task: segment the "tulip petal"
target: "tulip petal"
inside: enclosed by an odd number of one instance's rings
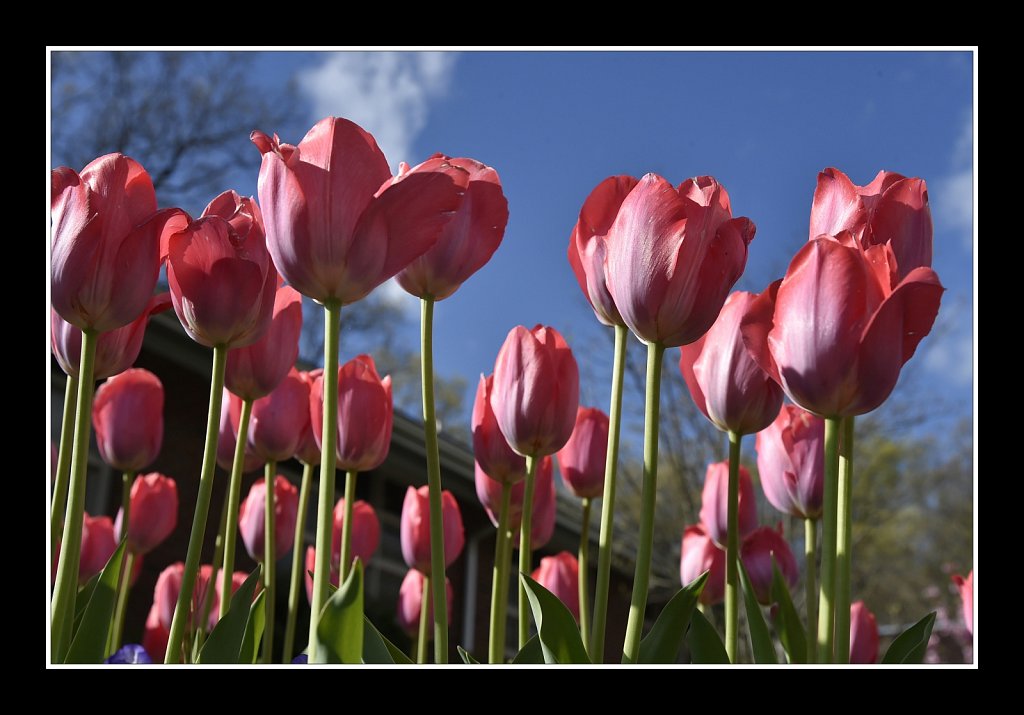
[[[772,379],[781,384],[778,368],[768,344],[768,337],[774,326],[774,313],[777,296],[782,279],[772,283],[750,303],[744,316],[741,320],[740,329],[744,345],[753,359]]]
[[[835,168],[828,168],[819,174],[811,211],[809,241],[821,235],[834,235],[844,230],[852,230],[858,225],[866,222],[867,214],[857,188],[845,173]]]
[[[871,243],[889,243],[895,255],[901,280],[914,268],[932,266],[932,219],[929,207],[926,182],[918,177],[894,182],[885,192],[871,221],[872,234]]]

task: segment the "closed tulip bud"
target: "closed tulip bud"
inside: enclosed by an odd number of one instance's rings
[[[254,482],[239,511],[239,530],[243,541],[250,556],[256,561],[262,562],[264,554],[266,489],[262,478]],[[275,559],[279,559],[291,551],[294,540],[294,533],[298,504],[297,490],[285,477],[278,475],[274,481],[274,515]]]
[[[964,623],[968,631],[973,634],[974,621],[973,614],[973,597],[974,593],[973,584],[973,568],[966,578],[955,574],[952,579],[958,588],[962,603],[962,608]]]
[[[97,390],[93,405],[92,418],[100,455],[106,463],[122,472],[137,472],[152,463],[160,453],[163,437],[163,415],[164,393],[161,381],[152,373],[142,368],[133,368],[110,378]]]
[[[309,420],[309,384],[303,380],[296,369],[292,369],[270,394],[257,400],[253,404],[248,433],[248,445],[262,461],[283,461],[290,458],[298,448],[302,433]]]
[[[276,291],[270,325],[261,338],[248,346],[237,348],[228,352],[225,375],[225,388],[244,399],[256,400],[270,394],[281,382],[293,367],[298,356],[299,339],[302,327],[302,310],[301,295],[291,286],[279,286]]]
[[[745,538],[741,547],[741,561],[749,577],[758,601],[764,605],[770,605],[774,602],[771,596],[771,588],[773,576],[773,560],[790,589],[796,586],[799,576],[799,572],[795,558],[788,544],[782,534],[782,528],[780,523],[776,529],[766,526],[756,529]]]
[[[556,555],[542,558],[539,567],[531,574],[534,580],[553,594],[566,606],[578,623],[580,610],[579,597],[579,568],[577,558],[565,550]]]
[[[169,628],[162,624],[157,604],[153,603],[145,621],[142,645],[154,662],[162,662],[165,654],[169,635]]]
[[[230,473],[232,469],[241,413],[242,399],[225,389],[223,393],[216,460],[221,468]],[[251,472],[262,466],[265,461],[255,454],[247,438],[244,446],[243,472]]]
[[[421,608],[422,603],[424,574],[412,567],[407,573],[400,587],[396,615],[397,623],[410,638],[416,637],[419,631]],[[446,576],[446,592],[449,622],[452,617],[453,589],[450,581]],[[428,620],[433,623],[433,602],[428,608]],[[428,637],[432,637],[432,628],[427,628],[426,632]]]
[[[427,485],[417,489],[410,486],[407,490],[401,515],[401,544],[403,556],[408,566],[419,570],[429,577],[431,569],[429,492]],[[442,514],[445,566],[449,566],[460,556],[465,543],[464,530],[461,513],[457,502],[449,491],[442,492]]]
[[[381,532],[380,523],[373,506],[362,500],[357,500],[352,506],[352,523],[350,543],[350,565],[357,557],[364,566],[368,565],[379,545]],[[333,527],[332,550],[330,570],[330,581],[334,586],[339,586],[341,539],[344,526],[345,500],[340,498],[333,509]],[[312,579],[308,573],[314,571],[316,553],[314,547],[307,547],[305,564],[307,573],[305,578],[307,598],[312,594]]]
[[[184,572],[184,562],[176,562],[165,568],[158,576],[154,590],[153,607],[157,615],[156,621],[164,630],[169,630],[180,590]],[[211,565],[205,564],[200,567],[195,585],[189,622],[193,628],[198,624],[205,601],[208,587],[211,587],[211,579],[215,572]],[[218,620],[219,606],[219,595],[215,587],[211,600],[210,614],[206,628],[211,630]],[[147,620],[147,631],[149,625]]]
[[[556,499],[553,476],[553,460],[548,456],[539,461],[535,482],[531,528],[531,548],[535,550],[544,547],[553,534],[556,511]],[[476,463],[475,468],[475,481],[477,496],[487,512],[493,524],[497,527],[501,502],[502,488],[500,483],[492,479]],[[522,508],[526,483],[521,481],[511,486],[508,526],[514,537],[518,534],[522,519]],[[518,548],[519,541],[517,537],[513,539],[513,547]]]
[[[851,604],[850,625],[850,650],[849,663],[854,664],[874,664],[877,660],[879,648],[879,632],[874,614],[869,611],[863,601],[857,601]]]
[[[700,597],[700,602],[710,606],[724,600],[725,586],[726,554],[707,534],[704,528],[699,524],[686,527],[682,540],[680,570],[681,585],[686,586],[691,583],[705,571],[710,572]]]
[[[526,459],[512,450],[501,431],[491,405],[491,396],[493,389],[493,375],[487,376],[481,375],[474,403],[471,421],[474,454],[476,462],[490,478],[499,482],[513,484],[524,479],[526,475]]]
[[[101,516],[93,517],[86,513],[83,517],[83,525],[79,566],[79,583],[84,584],[103,569],[117,548],[118,542],[112,519],[107,516]]]
[[[796,517],[816,519],[820,517],[823,497],[824,423],[822,419],[794,405],[784,405],[775,421],[756,436],[757,462],[760,482],[768,501],[779,511]]]
[[[298,444],[295,450],[294,457],[305,464],[312,465],[319,465],[321,457],[321,450],[317,443],[314,433],[310,415],[312,408],[308,406],[306,417],[302,420],[303,426]],[[299,377],[306,385],[309,392],[310,405],[312,405],[313,395],[313,389],[316,380],[322,373],[322,368],[309,371],[299,371]]]
[[[569,441],[558,453],[559,469],[566,487],[576,496],[582,498],[596,498],[601,496],[603,492],[609,421],[609,417],[597,408],[580,407],[577,414],[575,427]]]
[[[708,534],[720,547],[725,548],[728,536],[728,489],[729,467],[728,461],[708,464],[702,495],[702,504],[699,516],[701,522]],[[738,523],[739,535],[741,539],[754,530],[757,526],[757,508],[750,474],[745,467],[739,466]]]
[[[150,552],[172,534],[177,524],[178,508],[178,494],[175,480],[158,473],[137,476],[130,490],[130,509],[127,533],[127,548],[135,554],[144,554]],[[114,527],[116,533],[121,533],[123,517],[123,510],[119,510]]]

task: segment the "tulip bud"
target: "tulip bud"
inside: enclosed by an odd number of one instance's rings
[[[138,472],[153,462],[159,454],[163,438],[163,415],[164,393],[162,383],[152,372],[139,368],[134,368],[109,378],[96,392],[92,415],[96,438],[101,457],[114,468],[123,472]]]
[[[178,508],[178,494],[175,480],[158,473],[137,476],[130,490],[130,508],[127,532],[127,549],[136,554],[144,554],[150,552],[172,534],[177,524]],[[122,533],[123,510],[119,510],[114,527],[116,533]]]
[[[410,486],[406,493],[401,516],[401,544],[403,556],[408,566],[429,575],[431,570],[429,491],[427,485],[417,489]],[[445,490],[442,493],[442,514],[445,566],[450,566],[461,554],[465,541],[461,512],[456,501],[449,491]]]
[[[756,436],[757,465],[761,485],[768,501],[781,512],[802,518],[818,519],[821,515],[824,477],[824,420],[794,405],[784,405],[775,421]]]
[[[308,384],[293,367],[271,393],[258,399],[253,403],[248,432],[248,442],[254,454],[265,461],[283,461],[290,458],[298,448],[303,428],[308,424],[310,399]]]
[[[262,562],[264,557],[266,490],[264,479],[260,477],[251,487],[239,510],[239,529],[249,555],[256,561]],[[296,488],[283,476],[277,475],[274,481],[274,517],[275,559],[280,559],[290,551],[294,542],[294,533],[298,504],[298,496]]]
[[[719,603],[724,599],[725,585],[725,552],[714,543],[700,524],[686,527],[682,540],[680,571],[681,585],[686,586],[691,583],[705,571],[709,571],[708,577],[700,597],[700,602],[709,605]]]
[[[745,538],[741,547],[741,559],[749,577],[759,604],[770,605],[774,602],[771,596],[771,588],[773,577],[773,560],[790,589],[796,586],[799,576],[799,572],[796,561],[788,544],[782,534],[782,527],[780,523],[776,529],[766,526],[758,528]]]
[[[502,483],[514,484],[524,479],[526,475],[526,467],[525,458],[512,450],[501,431],[491,405],[491,396],[493,389],[493,375],[487,376],[481,375],[474,403],[471,422],[474,455],[477,463],[490,478]]]
[[[399,625],[411,639],[416,637],[419,631],[421,608],[422,603],[424,574],[414,568],[408,571],[400,587],[396,616]],[[452,617],[453,590],[450,580],[446,578],[446,591],[449,623]],[[433,623],[433,603],[428,608],[429,621]],[[428,638],[432,637],[433,628],[426,628]]]
[[[556,555],[542,558],[539,567],[532,573],[532,578],[562,601],[573,615],[578,623],[580,614],[579,591],[579,568],[577,559],[567,551],[563,551]]]
[[[728,461],[708,464],[702,496],[702,504],[700,512],[700,520],[707,533],[721,548],[725,548],[728,538],[728,491],[729,465]],[[738,520],[739,538],[743,538],[757,527],[757,518],[756,503],[750,474],[745,467],[740,466],[738,472],[739,479],[738,502]]]
[[[568,489],[576,496],[582,498],[599,498],[603,492],[609,423],[608,417],[600,409],[580,407],[577,414],[575,428],[568,442],[558,453],[559,466],[563,481]]]
[[[879,635],[875,615],[869,611],[863,601],[857,601],[851,604],[850,625],[850,650],[849,663],[854,664],[873,664],[877,661],[879,646]]]

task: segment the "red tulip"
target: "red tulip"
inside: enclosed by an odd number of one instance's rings
[[[264,557],[266,491],[264,478],[260,478],[252,484],[248,494],[241,504],[239,511],[239,530],[243,541],[249,554],[255,561],[262,562]],[[297,518],[298,500],[297,489],[283,476],[277,475],[274,481],[274,519],[275,559],[279,559],[290,552],[294,541],[295,522]]]
[[[402,554],[408,566],[429,575],[431,570],[430,537],[430,519],[428,487],[424,486],[417,489],[410,486],[407,490],[402,510],[400,527]],[[449,566],[460,556],[465,543],[465,538],[461,512],[455,498],[445,489],[442,493],[442,514],[445,566]]]
[[[266,333],[271,324],[278,281],[277,273],[266,249],[264,231],[259,208],[253,199],[241,197],[233,191],[226,191],[210,202],[199,220],[191,221],[166,238],[167,278],[175,311],[183,327],[193,340],[208,347],[223,346],[231,349],[251,345]]]
[[[354,503],[352,509],[352,525],[350,543],[350,565],[357,557],[365,567],[379,546],[381,529],[379,520],[373,507],[365,501],[359,500]],[[341,539],[344,523],[345,499],[339,499],[334,508],[333,517],[333,530],[330,583],[339,586],[339,576]],[[311,545],[306,551],[306,590],[308,599],[312,591],[312,578],[308,575],[315,567],[315,550]]]
[[[897,173],[880,171],[872,182],[865,186],[856,186],[842,171],[829,167],[819,174],[811,212],[809,240],[822,235],[837,235],[844,230],[852,232],[864,250],[874,245],[888,244],[892,250],[898,267],[897,278],[902,281],[913,268],[932,266],[932,222],[928,199],[926,182],[919,178],[907,178]]]
[[[94,365],[94,379],[101,380],[120,373],[132,366],[140,352],[146,327],[150,316],[171,308],[170,294],[165,292],[153,297],[145,311],[135,320],[120,328],[101,333],[98,337]],[[61,368],[67,375],[77,378],[79,373],[82,330],[63,320],[57,312],[51,308],[51,349]]]
[[[387,457],[391,439],[393,419],[391,376],[379,377],[372,356],[359,355],[340,367],[338,375],[338,436],[336,450],[338,470],[365,472],[377,468]],[[318,449],[322,446],[324,380],[321,374],[312,387],[310,403],[310,422]]]
[[[491,396],[493,388],[493,375],[484,377],[481,373],[472,413],[471,422],[474,455],[477,463],[492,479],[513,484],[524,479],[526,475],[526,467],[525,458],[512,450],[501,431],[491,405]]]
[[[682,347],[679,366],[692,398],[697,406],[720,430],[741,435],[756,433],[768,426],[778,413],[783,399],[783,393],[780,387],[750,356],[743,343],[740,331],[740,323],[749,306],[757,297],[752,293],[734,292],[727,299],[717,319],[708,332],[696,341]]]
[[[223,394],[216,459],[219,466],[226,471],[230,473],[232,469],[241,414],[242,399],[225,389]],[[255,454],[247,439],[244,447],[243,472],[251,472],[264,465],[264,460]]]
[[[974,594],[973,581],[973,568],[966,578],[955,574],[952,578],[959,591],[962,603],[964,623],[968,631],[973,635],[974,619],[973,598]]]
[[[879,634],[875,617],[868,609],[863,601],[857,601],[851,604],[850,627],[850,652],[849,663],[854,664],[874,664],[877,660],[879,648]]]
[[[225,386],[233,393],[245,399],[255,400],[270,394],[282,381],[294,365],[298,355],[298,347],[302,324],[302,312],[301,295],[289,286],[281,286],[277,288],[270,326],[260,339],[250,345],[228,351],[225,375]]]
[[[104,332],[124,326],[139,318],[147,309],[159,274],[161,234],[167,221],[180,213],[175,209],[158,212],[152,180],[140,164],[121,154],[108,154],[94,160],[79,174],[67,167],[60,167],[51,173],[51,218],[52,222],[51,295],[52,306],[63,319],[78,328]]]
[[[316,380],[322,373],[322,369],[318,368],[310,371],[299,371],[299,377],[306,385],[309,391],[310,405],[303,421],[303,426],[300,438],[294,453],[294,457],[305,464],[312,465],[319,465],[321,457],[321,450],[315,437],[310,415],[312,411],[313,399],[313,390]]]
[[[100,455],[107,464],[122,472],[137,472],[152,463],[158,456],[162,445],[164,392],[161,382],[153,373],[141,368],[134,368],[109,378],[96,392],[92,413],[92,418]]]
[[[873,246],[863,253],[848,232],[836,238],[824,236],[807,243],[795,256],[783,280],[773,284],[752,303],[741,325],[744,342],[758,364],[780,384],[792,400],[809,411],[827,417],[855,416],[875,409],[888,397],[895,385],[902,367],[913,355],[920,340],[930,332],[944,290],[932,268],[916,268],[897,284],[895,259],[889,246]]]
[[[84,584],[103,569],[116,549],[118,544],[113,523],[110,517],[106,516],[93,517],[86,512],[83,516],[83,523],[79,569],[79,583]]]
[[[563,481],[568,489],[576,496],[582,498],[596,498],[601,496],[603,492],[609,421],[609,417],[598,408],[579,407],[575,427],[569,440],[557,455]]]
[[[784,405],[775,421],[756,436],[757,462],[760,482],[768,501],[779,511],[802,518],[820,518],[823,495],[824,423],[822,419],[794,405]]]
[[[544,457],[538,464],[533,502],[533,512],[531,524],[531,549],[535,550],[544,547],[553,534],[556,512],[556,495],[553,477],[553,460],[549,457]],[[477,463],[475,469],[475,481],[477,496],[487,512],[493,524],[497,527],[502,492],[501,483],[491,479]],[[511,487],[508,527],[514,536],[518,534],[522,518],[522,507],[524,498],[525,482],[521,481]],[[518,549],[518,538],[515,538],[513,545]]]
[[[260,198],[266,217],[269,248],[280,271],[295,289],[321,303],[352,303],[362,298],[433,246],[440,231],[459,207],[470,176],[465,171],[443,160],[430,161],[399,177],[392,177],[386,160],[372,136],[348,120],[331,117],[319,121],[297,146],[281,143],[276,135],[272,138],[256,130],[250,138],[263,155],[258,184]]]
[[[184,562],[176,562],[165,568],[158,576],[154,590],[153,607],[157,614],[157,622],[164,630],[169,630],[180,590],[184,571]],[[195,627],[204,604],[214,570],[210,564],[204,564],[200,568],[196,581],[192,600],[191,627]],[[210,614],[206,625],[207,629],[212,629],[219,619],[219,594],[215,588],[211,598]]]
[[[709,571],[708,578],[700,597],[700,602],[709,605],[719,603],[724,599],[725,585],[726,555],[707,534],[704,528],[699,524],[686,527],[682,538],[680,572],[681,585],[685,586],[690,584],[705,571]]]
[[[714,322],[731,288],[745,268],[748,246],[754,235],[755,225],[747,218],[733,218],[728,194],[713,177],[699,177],[685,181],[676,189],[660,176],[647,173],[623,200],[607,236],[608,287],[624,323],[643,341],[673,347],[695,342]]]
[[[599,321],[606,325],[624,325],[608,286],[608,235],[626,195],[640,182],[632,176],[612,176],[601,182],[590,194],[584,203],[570,238],[568,260],[584,294],[587,298]]]
[[[169,628],[161,623],[158,605],[154,602],[149,612],[145,623],[143,636],[141,644],[150,656],[154,663],[163,662],[169,636]]]
[[[560,334],[553,328],[537,325],[531,331],[520,325],[510,331],[498,355],[495,365],[491,404],[500,429],[512,449],[522,455],[538,457],[555,453],[565,445],[573,431],[578,406],[579,380],[577,364],[570,349]]]
[[[309,419],[310,405],[309,384],[292,367],[287,375],[270,394],[257,400],[253,403],[248,432],[248,444],[257,456],[266,461],[282,461],[290,458],[295,452]]]
[[[534,580],[553,594],[566,606],[578,622],[580,609],[579,596],[579,568],[577,558],[565,550],[556,555],[542,558],[539,567],[531,574]]]
[[[130,491],[130,509],[127,533],[127,549],[136,554],[144,554],[150,552],[172,534],[177,524],[178,510],[178,494],[175,480],[158,473],[136,476]],[[121,533],[123,517],[123,510],[119,510],[114,526],[115,532]]]
[[[412,567],[407,573],[401,584],[399,592],[396,616],[397,623],[410,638],[416,637],[419,631],[420,615],[422,601],[424,574]],[[446,577],[446,592],[449,623],[452,617],[453,589],[450,580]],[[433,603],[428,608],[428,622],[433,623]],[[431,627],[426,630],[429,639],[433,635]]]
[[[444,161],[468,173],[468,186],[460,204],[450,221],[444,225],[433,247],[413,261],[397,275],[397,281],[406,291],[415,296],[441,300],[453,294],[461,284],[486,264],[501,243],[508,219],[508,206],[497,172],[492,168],[470,158],[451,158],[438,154],[411,171],[436,171]],[[400,175],[403,179],[409,167],[403,163]]]
[[[790,589],[796,586],[799,576],[799,572],[794,555],[782,534],[781,522],[776,529],[768,526],[762,526],[746,536],[741,547],[741,561],[749,577],[758,601],[765,605],[771,605],[774,601],[771,596],[771,588],[773,576],[773,560],[787,583]]]
[[[700,521],[709,535],[720,547],[725,548],[728,535],[728,487],[729,465],[728,461],[708,464],[702,495],[702,504],[700,512]],[[741,465],[739,469],[738,518],[739,535],[741,539],[754,530],[757,526],[757,508],[751,478],[747,469]]]

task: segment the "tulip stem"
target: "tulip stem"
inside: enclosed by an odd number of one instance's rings
[[[121,644],[126,613],[126,608],[131,586],[130,587],[131,576],[134,566],[135,554],[125,548],[121,573],[118,581],[114,614],[107,646],[107,655],[115,653]]]
[[[432,334],[434,301],[432,297],[423,297],[421,301],[421,380],[430,513],[431,575],[434,602],[446,604],[446,588],[442,496],[437,427],[435,412]],[[435,640],[435,662],[440,664],[448,662],[448,635],[447,608],[434,608]]]
[[[239,517],[241,485],[248,431],[253,404],[252,399],[242,399],[238,429],[235,440],[235,445],[226,503],[223,555],[223,564],[221,572],[221,594],[231,594],[232,578],[238,534],[237,526]],[[230,608],[230,596],[220,599],[219,613],[222,619]]]
[[[135,472],[126,472],[122,473],[122,499],[121,508],[122,512],[121,527],[117,537],[118,541],[123,540],[126,536],[128,531],[130,515],[130,498]]]
[[[62,538],[69,483],[69,469],[71,458],[75,419],[76,400],[78,389],[78,378],[67,376],[55,482],[53,488],[50,524],[51,528],[50,545],[51,563],[56,554],[56,549]]]
[[[731,663],[737,663],[739,597],[739,527],[738,520],[739,476],[741,436],[729,430],[729,467],[728,488],[725,607],[725,630],[726,634],[725,647]]]
[[[337,426],[338,379],[338,352],[340,328],[340,304],[335,301],[324,302],[325,315],[323,389],[323,410],[321,450],[321,471],[319,487],[315,552],[319,556],[315,559],[308,646],[308,663],[319,663],[317,628],[321,612],[327,601],[330,572],[333,535],[333,508],[334,504]]]
[[[303,554],[304,538],[310,487],[314,465],[304,463],[302,479],[299,492],[289,587],[288,610],[283,648],[283,661],[289,664],[294,654],[294,644],[296,625],[303,571]]]
[[[419,664],[426,664],[428,656],[428,645],[430,638],[430,624],[431,578],[424,575],[422,585],[420,609],[417,640],[416,661]]]
[[[262,660],[265,665],[273,662],[273,648],[276,584],[276,544],[275,531],[276,511],[275,500],[276,464],[274,460],[267,460],[265,467],[264,545],[263,552],[263,569],[265,617]]]
[[[603,662],[606,618],[611,566],[617,467],[619,443],[626,348],[628,333],[624,326],[616,325],[614,329],[615,340],[610,405],[610,415],[599,540],[598,564],[593,617],[593,631],[588,650],[592,662]]]
[[[51,658],[54,663],[62,663],[70,646],[77,593],[86,484],[94,382],[93,378],[96,347],[99,336],[95,331],[87,329],[82,331],[81,357],[74,429],[73,450],[67,507],[64,517],[63,536],[51,610]]]
[[[805,538],[805,596],[807,615],[806,643],[807,647],[807,662],[811,664],[816,663],[816,648],[817,644],[813,626],[817,621],[816,574],[817,519],[804,518]]]
[[[635,572],[622,659],[622,663],[635,663],[639,654],[639,646],[643,628],[648,589],[653,542],[657,481],[660,393],[660,383],[665,346],[659,343],[650,343],[648,347],[646,386],[644,449],[644,464],[641,497],[642,509]]]
[[[352,518],[355,495],[356,481],[358,472],[350,469],[346,474],[344,497],[344,512],[340,548],[339,583],[344,583],[351,566],[351,546]]]
[[[217,592],[216,587],[212,588],[208,586],[204,593],[203,601],[201,609],[201,618],[197,621],[204,626],[197,629],[193,645],[193,663],[198,659],[198,654],[206,638],[206,629],[208,625],[214,597]],[[226,529],[227,509],[228,505],[226,499],[222,505],[217,536],[214,541],[214,551],[211,565],[223,564],[223,553]],[[233,583],[229,581],[227,586],[228,590],[223,592],[229,594],[233,592]],[[211,582],[215,583],[217,575],[214,571],[211,575]],[[226,597],[230,600],[230,594]]]
[[[527,472],[524,491],[520,532],[519,561],[519,574],[531,575],[532,557],[531,538],[533,505],[538,457],[526,456],[526,462]],[[530,607],[524,581],[519,577],[518,602],[518,646],[521,651],[529,638]]]
[[[824,467],[824,480],[821,569],[818,610],[818,663],[833,663],[833,654],[835,610],[837,523],[838,495],[838,448],[840,420],[836,418],[829,418],[825,420]]]
[[[511,485],[503,482],[498,524],[496,533],[495,554],[492,575],[492,592],[490,616],[489,647],[489,662],[493,664],[504,662],[505,639],[505,629],[508,599],[507,588],[508,572],[510,567],[509,558],[508,522],[511,498]]]
[[[590,608],[588,592],[589,564],[589,531],[592,501],[590,498],[582,498],[582,519],[578,557],[578,588],[580,619],[580,630],[584,648],[588,647],[590,632]]]
[[[164,663],[177,663],[181,658],[186,625],[190,620],[190,613],[212,493],[219,429],[219,425],[227,351],[224,346],[215,346],[213,350],[213,362],[210,391],[208,418],[204,453],[196,503],[181,585],[169,633]],[[229,589],[225,596],[231,593]]]
[[[851,547],[852,531],[851,508],[854,430],[854,416],[849,416],[842,419],[839,449],[836,559],[836,593],[835,662],[845,664],[849,662],[851,581]]]

